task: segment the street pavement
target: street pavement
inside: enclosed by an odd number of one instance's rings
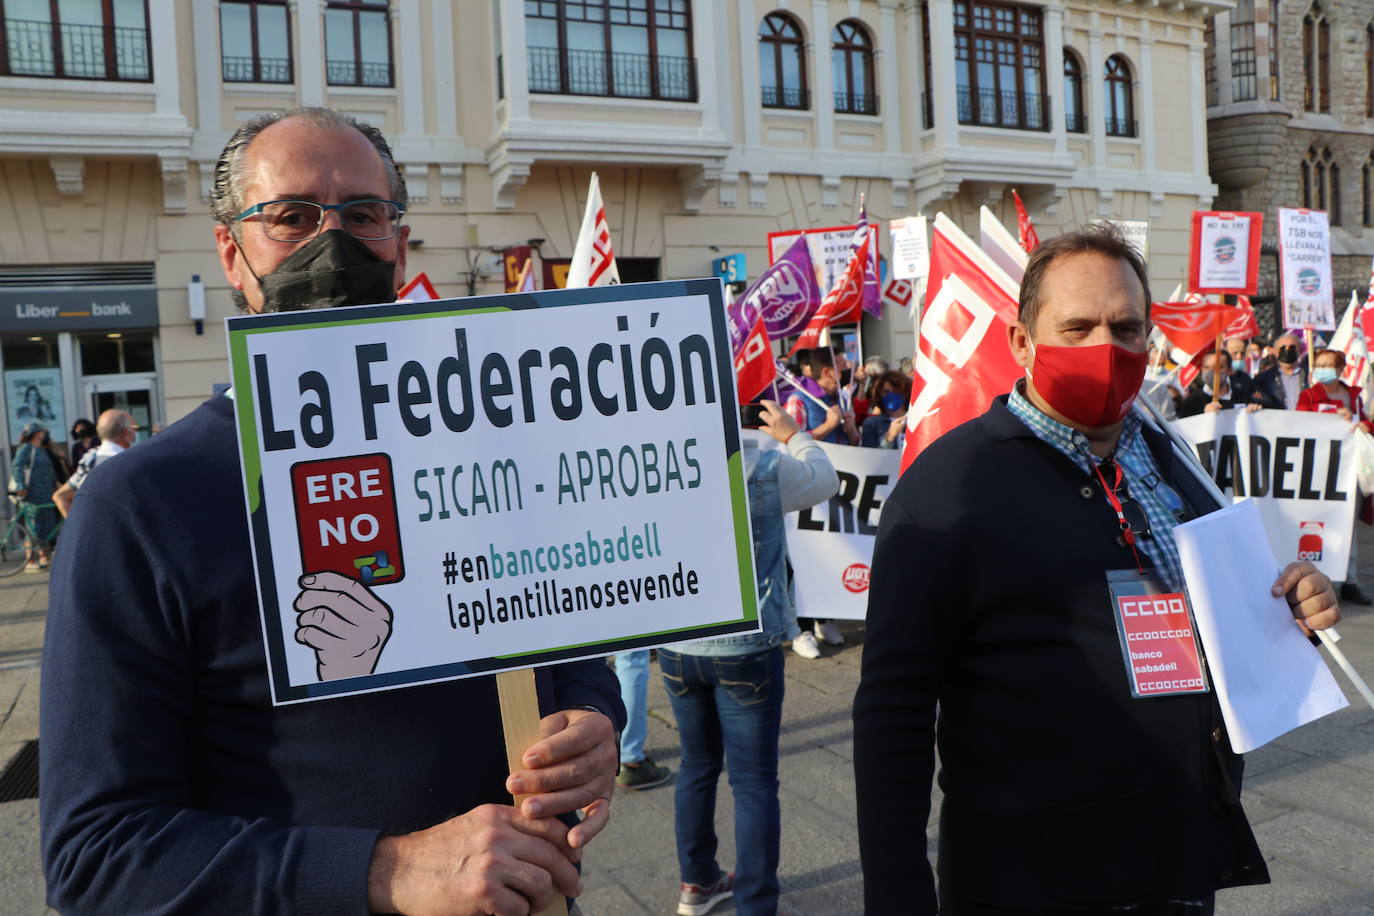
[[[1272,885],[1221,892],[1217,912],[1223,916],[1339,916],[1374,913],[1374,714],[1337,672],[1352,707],[1282,737],[1248,756],[1243,802],[1271,868]],[[824,657],[810,662],[787,652],[784,719],[781,743],[782,907],[793,916],[839,916],[862,913],[862,881],[855,824],[850,707],[858,679],[863,633],[861,624],[845,624],[846,646],[824,649]],[[674,913],[678,883],[673,830],[673,782],[640,792],[618,790],[611,824],[587,852],[582,909],[587,916],[631,916]],[[24,574],[0,581],[0,763],[7,764],[24,742],[38,736],[39,659],[47,599],[47,574]],[[37,800],[0,803],[0,914],[47,914],[39,865]],[[651,679],[648,753],[675,770],[679,756],[672,715],[655,665]],[[1344,650],[1358,670],[1374,681],[1374,609],[1347,607],[1340,631]],[[716,806],[723,866],[733,864],[731,796],[724,778]],[[1374,529],[1361,525],[1361,578],[1374,592]],[[927,849],[934,853],[938,792],[927,835]],[[726,904],[712,915],[735,912]]]

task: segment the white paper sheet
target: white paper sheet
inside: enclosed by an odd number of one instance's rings
[[[1174,532],[1197,626],[1234,752],[1246,753],[1301,725],[1349,705],[1318,652],[1294,622],[1285,598],[1272,596],[1270,589],[1282,567],[1273,556],[1256,504],[1248,499],[1176,527]]]

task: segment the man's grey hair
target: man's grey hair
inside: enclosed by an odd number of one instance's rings
[[[254,138],[269,126],[290,118],[300,118],[321,129],[354,128],[369,140],[378,152],[387,174],[390,198],[406,209],[409,202],[404,179],[394,161],[391,150],[380,130],[345,113],[323,107],[300,107],[289,110],[264,113],[252,118],[239,127],[229,139],[216,164],[210,212],[217,222],[234,229],[233,219],[249,205],[242,198],[247,177],[246,150]]]
[[[128,412],[112,409],[104,412],[98,417],[96,428],[97,435],[102,442],[112,441],[121,437],[132,428],[134,420]]]
[[[870,356],[864,360],[864,366],[867,373],[876,376],[880,376],[888,372],[890,367],[887,360],[880,356]]]

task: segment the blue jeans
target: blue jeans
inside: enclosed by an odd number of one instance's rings
[[[675,789],[676,841],[682,882],[707,887],[720,877],[714,816],[718,777],[726,760],[735,805],[735,908],[740,916],[772,916],[777,912],[780,823],[778,767],[781,714],[784,689],[782,648],[777,647],[761,652],[735,656],[695,656],[659,649],[659,663],[679,730],[682,757]]]
[[[621,737],[621,763],[639,764],[644,758],[644,747],[647,736],[647,703],[649,650],[639,650],[613,655],[622,699],[627,715],[626,725]]]

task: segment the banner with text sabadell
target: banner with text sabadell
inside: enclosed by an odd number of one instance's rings
[[[229,318],[228,331],[245,491],[274,702],[285,703],[443,680],[758,629],[753,559],[722,290],[719,280],[692,280]],[[319,635],[297,630],[313,623],[355,632],[295,605],[311,575],[360,600],[344,609],[375,634],[368,668],[335,679]]]

